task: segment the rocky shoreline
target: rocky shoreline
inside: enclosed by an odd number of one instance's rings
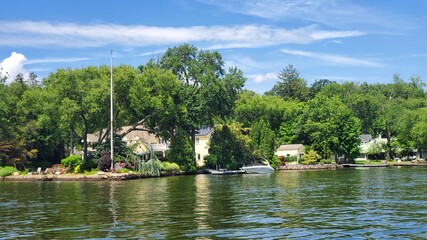
[[[314,170],[329,169],[333,169],[342,168],[342,165],[334,164],[327,164],[311,165],[293,164],[289,164],[291,165],[283,165],[278,168],[278,170]]]
[[[88,175],[82,174],[38,174],[18,175],[14,175],[0,178],[0,181],[120,181],[127,180],[149,178],[153,177],[144,174],[136,173],[113,173],[99,172],[96,174],[92,174]],[[303,170],[317,170],[336,169],[346,167],[341,164],[327,164],[311,165],[291,164],[289,165],[283,165],[276,170],[282,171]],[[427,164],[423,163],[401,164],[398,163],[394,164],[384,164],[383,167],[397,167],[401,166],[410,167],[426,167]],[[184,173],[176,172],[161,172],[160,177],[185,175]],[[195,174],[205,174],[205,171],[199,171]],[[365,167],[375,167],[376,165],[368,166],[370,165],[362,165]],[[353,164],[355,168],[359,164]]]
[[[148,178],[153,177],[144,174],[134,173],[110,173],[100,172],[97,174],[86,175],[82,174],[51,174],[39,175],[35,174],[23,175],[14,175],[0,178],[0,180],[5,181],[115,181],[130,180],[135,179]],[[161,173],[161,177],[168,176],[173,176],[182,175],[182,173],[174,172],[169,173]]]

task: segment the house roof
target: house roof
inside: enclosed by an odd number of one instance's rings
[[[363,143],[367,143],[371,141],[372,140],[372,136],[369,134],[363,134],[359,136],[362,142]]]
[[[157,139],[155,135],[155,134],[150,133],[147,131],[137,130],[133,130],[124,136],[123,140],[126,142],[131,141],[136,141],[140,140],[145,142],[148,143],[157,143]],[[97,133],[87,135],[88,142],[93,143],[97,142],[99,138],[99,132],[95,132]],[[133,126],[124,126],[119,130],[117,132],[118,134],[122,134],[131,128]],[[143,129],[145,127],[141,126],[137,126],[137,128]],[[104,132],[106,131],[104,128]]]
[[[286,150],[302,150],[304,146],[302,145],[304,144],[289,144],[285,145],[280,145],[278,149],[277,149],[278,151],[283,150],[281,151]]]
[[[209,127],[205,128],[203,128],[199,130],[196,131],[198,132],[194,135],[199,136],[205,136],[207,135],[213,131],[213,129]]]

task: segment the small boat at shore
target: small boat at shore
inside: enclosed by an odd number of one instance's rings
[[[244,166],[240,169],[243,170],[249,174],[262,174],[273,173],[274,171],[274,169],[272,168],[267,160],[265,160],[266,164],[262,163],[259,163],[248,166]]]
[[[242,174],[246,172],[243,170],[231,170],[221,169],[217,170],[207,169],[206,171],[212,174],[213,175],[229,175]]]

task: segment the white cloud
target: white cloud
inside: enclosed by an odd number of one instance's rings
[[[249,76],[251,78],[253,78],[253,82],[255,83],[259,83],[275,81],[279,78],[277,78],[277,73],[273,73],[273,72],[271,73],[261,74]]]
[[[355,58],[346,57],[342,56],[322,53],[317,53],[305,51],[292,50],[286,49],[285,49],[280,50],[284,53],[291,55],[307,57],[316,59],[321,60],[325,62],[331,63],[339,65],[346,65],[364,67],[383,67],[384,65],[380,63],[373,61]]]
[[[10,56],[3,60],[0,64],[0,72],[1,76],[8,76],[8,78],[6,82],[8,83],[12,82],[19,73],[21,73],[24,75],[24,79],[28,77],[28,72],[24,67],[25,63],[27,62],[27,58],[22,54],[20,53],[12,52],[11,56]]]
[[[265,25],[202,26],[182,27],[158,27],[138,25],[97,24],[81,25],[70,23],[58,23],[27,21],[0,21],[0,46],[50,47],[98,47],[116,44],[128,47],[177,44],[189,42],[205,43],[213,48],[252,48],[293,43],[298,44],[306,44],[321,40],[360,36],[365,34],[359,31],[327,31],[318,29],[315,25],[293,29],[278,28]]]

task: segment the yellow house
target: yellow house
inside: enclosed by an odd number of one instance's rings
[[[205,128],[200,130],[199,130],[197,134],[195,136],[195,148],[196,160],[197,166],[201,167],[205,165],[204,158],[207,154],[208,156],[209,144],[210,138],[213,131],[213,129],[209,128]]]

